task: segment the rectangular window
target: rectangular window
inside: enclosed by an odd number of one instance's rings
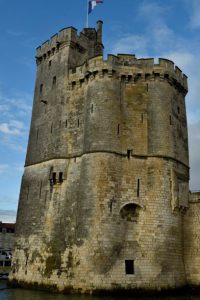
[[[120,124],[118,124],[118,132],[117,130],[119,136],[120,132]]]
[[[56,184],[56,172],[53,172],[53,177],[52,175],[53,183],[54,184]]]
[[[56,83],[56,76],[53,77],[52,87],[55,87]]]
[[[42,93],[43,89],[43,84],[40,84],[40,95]]]
[[[125,260],[125,273],[128,275],[134,274],[134,260]]]
[[[127,150],[127,158],[130,159],[132,151],[133,150]]]
[[[138,179],[137,182],[137,197],[141,196],[140,195],[140,179]]]
[[[3,266],[3,261],[0,261],[0,266]]]
[[[10,265],[11,267],[11,261],[5,261],[5,266],[9,267]]]
[[[59,183],[62,183],[63,181],[63,172],[59,172]]]
[[[91,104],[91,113],[93,113],[93,104]]]

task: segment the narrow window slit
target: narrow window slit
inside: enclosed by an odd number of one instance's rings
[[[62,183],[63,181],[63,172],[59,172],[59,183]]]
[[[137,197],[141,196],[140,195],[140,179],[138,179],[137,182]]]
[[[43,91],[43,84],[40,84],[40,95]]]
[[[80,125],[80,123],[79,118],[78,120],[78,129]]]
[[[29,198],[29,185],[27,188],[27,202]]]
[[[118,124],[118,129],[117,132],[119,136],[120,133],[120,124]]]
[[[67,129],[68,125],[68,120],[66,120],[65,122],[65,126]]]
[[[93,113],[93,103],[91,106],[91,113]]]
[[[53,172],[52,176],[53,184],[56,184],[56,172]]]
[[[130,159],[131,158],[132,150],[127,150],[127,158]]]
[[[41,198],[42,190],[42,183],[43,185],[42,180],[40,186],[39,199]]]

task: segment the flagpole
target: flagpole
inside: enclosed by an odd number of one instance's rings
[[[88,17],[89,4],[88,0],[86,0],[87,2],[87,8],[86,21],[86,27],[87,29],[89,25],[87,24],[89,23],[88,20],[89,15]]]

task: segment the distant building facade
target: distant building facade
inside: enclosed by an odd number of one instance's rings
[[[0,276],[6,274],[11,270],[11,265],[12,253],[14,245],[15,239],[15,224],[7,223],[0,222]]]
[[[138,59],[133,55],[108,55],[107,61],[103,59],[102,22],[98,21],[96,30],[92,28],[84,29],[78,36],[76,29],[72,27],[64,29],[36,50],[37,74],[31,127],[24,174],[22,181],[17,220],[16,245],[13,260],[13,272],[9,279],[21,285],[32,285],[52,287],[60,291],[94,292],[99,290],[136,289],[156,290],[181,287],[187,284],[200,284],[200,268],[192,275],[196,263],[192,264],[195,259],[189,254],[200,254],[195,240],[200,234],[196,229],[199,225],[198,221],[198,206],[188,189],[189,177],[188,144],[185,98],[188,89],[187,78],[174,63],[166,59],[159,59],[158,64],[152,59]],[[197,215],[193,220],[193,213]]]

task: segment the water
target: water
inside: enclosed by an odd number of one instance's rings
[[[151,297],[138,297],[134,296],[130,297],[116,296],[99,296],[65,295],[57,294],[41,291],[36,291],[17,288],[18,289],[7,289],[7,286],[6,281],[1,281],[0,279],[0,300],[200,300],[200,293],[199,296],[188,296],[182,297],[184,296],[177,297],[179,296],[173,297]]]

